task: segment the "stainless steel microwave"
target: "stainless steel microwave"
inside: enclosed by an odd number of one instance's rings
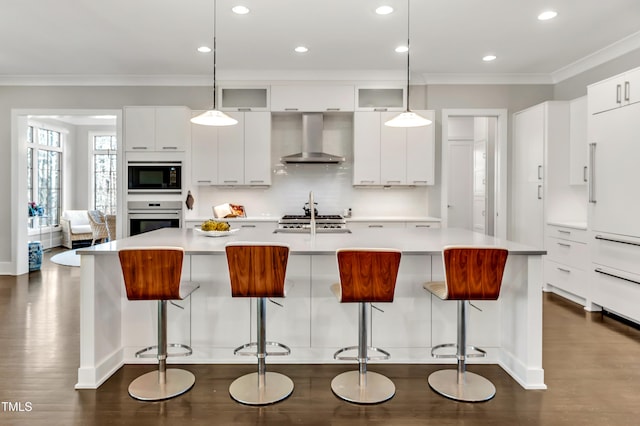
[[[139,161],[128,163],[128,193],[182,193],[182,162],[148,162]]]

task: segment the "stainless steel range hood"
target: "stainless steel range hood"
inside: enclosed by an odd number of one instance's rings
[[[344,157],[339,156],[326,153],[323,150],[323,113],[303,113],[302,117],[303,123],[303,129],[302,152],[282,157],[280,162],[292,164],[336,164],[345,161]]]

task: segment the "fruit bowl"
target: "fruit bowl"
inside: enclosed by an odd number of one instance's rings
[[[227,236],[236,232],[239,231],[239,228],[234,229],[230,229],[227,231],[204,231],[197,227],[193,229],[196,234],[207,236],[210,237],[222,237]]]

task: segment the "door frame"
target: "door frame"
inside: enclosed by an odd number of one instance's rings
[[[21,275],[29,272],[28,257],[28,238],[26,225],[28,220],[27,197],[27,182],[26,175],[27,161],[26,150],[22,148],[26,145],[26,130],[22,133],[21,129],[26,129],[27,122],[29,116],[51,116],[60,115],[83,116],[112,115],[116,116],[116,132],[118,141],[122,141],[122,109],[45,109],[36,108],[32,109],[11,109],[11,172],[10,176],[11,182],[11,201],[13,208],[11,215],[11,261],[8,267],[9,271],[2,271],[14,275]],[[118,206],[118,214],[122,217],[122,206]],[[118,154],[122,153],[121,142],[118,146]],[[121,167],[121,156],[119,154],[118,167]],[[121,183],[117,187],[121,189]],[[120,170],[117,175],[121,175]]]
[[[449,166],[448,127],[449,117],[497,117],[497,126],[495,150],[494,189],[494,236],[503,239],[507,239],[508,207],[508,188],[507,184],[508,160],[507,140],[508,136],[508,109],[442,109],[442,126],[441,145],[442,149],[441,160],[441,176],[442,180],[441,197],[441,216],[443,228],[448,226],[448,178]]]

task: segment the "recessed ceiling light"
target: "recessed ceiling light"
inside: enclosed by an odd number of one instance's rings
[[[303,46],[299,46],[294,49],[296,53],[304,53],[308,52],[309,49],[307,47]]]
[[[241,15],[248,14],[250,11],[250,9],[244,6],[240,5],[233,7],[232,10],[235,13]]]
[[[497,57],[494,55],[487,55],[483,57],[482,60],[486,62],[494,61]]]
[[[383,5],[385,6],[381,6],[376,9],[375,12],[380,15],[386,15],[392,13],[394,9],[390,6],[389,6]]]
[[[202,46],[197,48],[197,51],[201,53],[209,53],[213,50],[210,47],[206,46]]]
[[[409,50],[407,46],[399,46],[395,48],[395,52],[400,53],[405,53]]]
[[[542,12],[542,13],[538,15],[538,20],[543,20],[541,21],[548,20],[555,18],[557,16],[557,12],[550,10],[548,11]]]

